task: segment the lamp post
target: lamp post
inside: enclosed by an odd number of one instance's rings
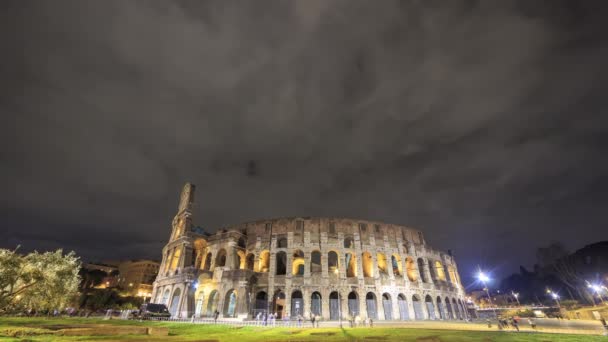
[[[550,290],[548,290],[548,292],[555,301],[559,309],[560,308],[561,310],[561,306],[559,300],[560,296],[556,293]]]
[[[484,285],[484,289],[488,297],[489,303],[492,306],[493,314],[494,314],[495,318],[497,318],[496,310],[495,309],[492,305],[492,301],[487,284],[490,280],[489,276],[485,274],[486,273],[480,271],[478,274],[478,278],[482,283]]]
[[[519,297],[519,293],[516,293],[512,291],[511,293],[514,298],[516,299],[518,306],[522,306],[521,305],[518,298]]]
[[[599,298],[602,304],[606,304],[605,303],[602,296],[602,289],[605,288],[597,284],[590,284],[588,281],[588,287],[592,289],[596,294]],[[594,305],[595,303],[595,298],[594,300]]]

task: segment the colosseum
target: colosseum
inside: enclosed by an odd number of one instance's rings
[[[211,235],[192,223],[195,186],[188,183],[183,188],[177,214],[172,221],[172,231],[169,241],[162,251],[162,263],[154,285],[152,302],[166,304],[173,317],[210,317],[218,310],[220,317],[238,319],[251,319],[259,313],[275,313],[279,319],[301,316],[306,318],[313,314],[324,320],[335,320],[356,317],[386,320],[467,319],[467,312],[464,303],[464,290],[460,282],[457,267],[453,255],[430,249],[421,231],[398,225],[343,218],[296,217],[261,220],[224,227]]]

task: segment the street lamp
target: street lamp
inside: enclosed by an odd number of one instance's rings
[[[484,286],[484,288],[488,297],[489,303],[492,307],[492,309],[495,317],[497,318],[496,310],[495,310],[494,306],[492,306],[492,300],[490,295],[488,285],[487,287],[487,282],[489,282],[491,280],[488,275],[481,271],[480,271],[477,276]]]
[[[550,290],[548,290],[548,292],[555,301],[556,301],[558,308],[562,308],[561,307],[559,300],[560,296],[556,293]]]
[[[516,300],[518,304],[518,306],[522,306],[521,305],[518,298],[519,297],[519,293],[516,293],[512,291],[511,293]]]
[[[600,302],[601,300],[602,304],[605,304],[601,293],[603,288],[605,288],[605,286],[601,286],[597,284],[594,284],[588,283],[588,287],[592,289],[600,299]]]

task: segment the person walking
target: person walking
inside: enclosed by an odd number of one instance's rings
[[[535,330],[536,330],[536,323],[534,319],[535,318],[528,318],[528,322],[532,329]]]
[[[373,328],[373,320],[370,316],[369,320],[370,328]]]
[[[314,328],[315,326],[315,319],[316,319],[314,314],[311,314],[310,318],[312,327]]]
[[[219,316],[219,311],[216,310],[214,313],[214,322],[216,325],[217,321],[217,320]]]
[[[511,323],[514,328],[519,332],[519,328],[517,319],[514,317],[512,317],[512,321]]]

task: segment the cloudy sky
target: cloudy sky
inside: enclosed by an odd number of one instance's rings
[[[182,183],[189,181],[197,185],[196,223],[212,231],[224,225],[263,218],[289,216],[329,216],[362,218],[406,225],[424,230],[431,246],[455,253],[465,280],[480,263],[503,275],[534,262],[534,249],[556,239],[572,249],[606,238],[608,191],[608,113],[608,49],[607,28],[608,6],[602,1],[372,1],[322,0],[271,1],[3,1],[0,5],[0,143],[0,247],[44,250],[59,247],[76,250],[86,261],[110,258],[158,258],[167,239]]]

